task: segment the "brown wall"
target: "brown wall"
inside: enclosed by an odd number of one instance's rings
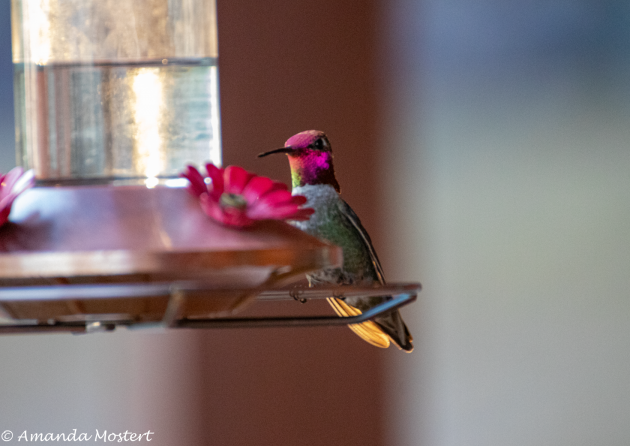
[[[374,93],[374,37],[376,21],[375,1],[304,0],[300,1],[276,0],[262,2],[231,0],[219,2],[220,74],[224,165],[238,164],[258,173],[289,182],[288,163],[284,157],[256,158],[257,153],[281,146],[288,137],[302,130],[317,129],[326,131],[333,145],[338,176],[345,197],[359,214],[368,230],[375,232],[376,223],[370,199],[374,192],[376,114],[377,106]],[[217,330],[199,333],[203,385],[200,391],[200,436],[206,445],[384,445],[383,406],[383,352],[366,344],[344,327],[308,329]]]

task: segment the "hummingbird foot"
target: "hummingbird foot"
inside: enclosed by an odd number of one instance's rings
[[[301,291],[300,289],[296,287],[289,292],[289,295],[295,300],[303,304],[307,302],[307,299],[303,297],[300,297],[301,293]]]

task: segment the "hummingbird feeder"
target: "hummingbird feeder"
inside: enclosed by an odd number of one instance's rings
[[[178,176],[187,164],[221,163],[216,5],[214,0],[11,0],[17,161],[25,169],[33,169],[37,184],[15,199],[9,222],[0,228],[0,314],[0,333],[51,332],[86,332],[112,329],[118,326],[155,326],[186,328],[339,325],[361,322],[414,301],[420,284],[402,284],[373,287],[291,288],[309,271],[342,265],[342,251],[281,221],[263,221],[246,230],[233,230],[210,221],[184,187],[188,181]],[[358,316],[343,318],[317,315],[242,317],[233,316],[254,302],[290,301],[356,295],[392,294],[392,300]]]

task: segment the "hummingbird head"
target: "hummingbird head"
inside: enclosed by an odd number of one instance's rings
[[[279,153],[283,153],[287,155],[289,159],[291,170],[293,187],[303,186],[307,184],[315,185],[320,184],[328,184],[334,187],[337,192],[340,192],[340,188],[334,173],[332,149],[329,141],[324,132],[315,130],[309,130],[297,134],[288,139],[283,147],[259,154],[258,157],[262,157],[273,154]]]
[[[279,153],[284,153],[290,156],[302,156],[307,155],[310,151],[315,151],[333,153],[329,142],[324,132],[315,130],[309,130],[297,134],[288,139],[283,147],[259,154],[258,157],[264,157],[268,155]]]

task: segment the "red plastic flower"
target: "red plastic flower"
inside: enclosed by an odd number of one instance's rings
[[[12,205],[17,196],[34,185],[35,181],[33,170],[30,170],[25,173],[21,167],[16,167],[4,175],[0,174],[0,226],[4,225],[8,220]]]
[[[195,167],[189,165],[182,175],[190,181],[187,191],[199,198],[201,206],[205,213],[216,221],[228,226],[244,227],[249,226],[257,220],[269,219],[284,220],[308,220],[315,211],[311,208],[300,208],[307,201],[306,197],[299,195],[292,195],[284,183],[274,181],[266,177],[258,176],[237,166],[229,166],[225,169],[219,168],[211,164],[206,164],[206,169],[212,184],[206,184],[205,179]]]

